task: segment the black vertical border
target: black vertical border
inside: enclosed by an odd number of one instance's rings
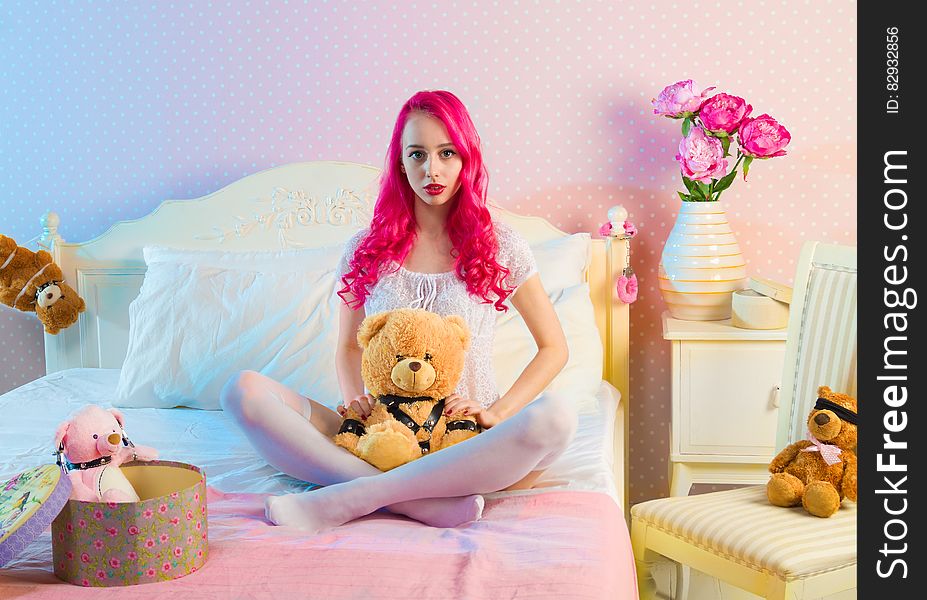
[[[927,261],[920,238],[925,236],[922,197],[927,191],[925,178],[923,121],[927,116],[927,101],[918,95],[924,89],[926,56],[924,40],[927,34],[911,2],[878,2],[862,0],[858,9],[858,254],[861,274],[858,294],[859,320],[859,375],[858,386],[860,421],[858,452],[859,461],[858,598],[920,598],[925,592],[923,558],[926,544],[918,513],[922,508],[921,495],[914,490],[923,488],[925,468],[918,463],[927,459],[922,440],[927,439],[927,423],[923,422],[922,410],[926,364],[920,360],[917,346],[925,343],[920,306],[889,308],[886,292],[921,291]],[[893,364],[907,364],[906,368],[889,370],[884,367],[885,343],[888,336],[905,337],[888,343],[893,350],[905,350],[907,355],[894,355]],[[902,405],[885,403],[886,389],[893,384],[907,389],[907,401]],[[892,189],[902,189],[908,200],[903,208],[887,209],[885,195]],[[905,183],[886,183],[884,170],[887,152],[906,152],[893,155],[890,162],[908,167],[889,171],[889,179],[906,179]],[[879,470],[878,463],[889,463],[891,453],[897,463],[907,465],[907,472]],[[896,331],[902,320],[885,320],[889,313],[906,313],[906,331]],[[894,442],[906,442],[907,448],[888,451],[884,446],[887,433]],[[891,27],[898,28],[898,57],[891,55]],[[898,59],[897,90],[888,89],[893,82],[890,60]],[[890,192],[887,199],[895,206],[905,204],[901,192]],[[879,378],[888,375],[904,375],[907,380],[889,381]],[[897,226],[906,216],[907,226],[893,231],[885,221]],[[907,423],[902,431],[889,431],[888,426],[896,429],[906,417]],[[888,283],[906,272],[904,283]],[[890,100],[897,100],[897,112],[891,112]]]

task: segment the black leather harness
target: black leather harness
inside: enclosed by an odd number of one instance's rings
[[[401,409],[402,404],[409,404],[420,401],[434,401],[429,397],[404,397],[393,395],[384,395],[379,398],[391,416],[404,425],[415,435],[422,429],[428,432],[430,438],[418,442],[423,455],[431,451],[431,435],[444,410],[445,400],[441,399],[436,403],[423,423],[419,424]],[[355,419],[345,419],[338,433],[351,433],[361,437],[366,431],[364,424]],[[467,430],[479,433],[479,427],[476,422],[468,420],[456,420],[445,423],[447,431],[462,430]]]
[[[102,456],[91,461],[76,463],[71,463],[64,455],[64,444],[61,442],[56,452],[52,454],[56,456],[56,463],[66,471],[79,470],[86,470],[109,464],[113,460],[113,456]],[[135,448],[134,444],[123,432],[122,437],[123,446]],[[133,451],[133,460],[137,459]]]

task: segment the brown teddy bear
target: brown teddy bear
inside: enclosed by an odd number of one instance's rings
[[[85,302],[72,288],[65,283],[62,271],[53,261],[51,254],[44,250],[35,252],[17,245],[13,239],[0,234],[0,302],[9,306],[25,312],[35,312],[48,334],[55,334],[76,322],[79,314],[85,310]]]
[[[821,386],[818,390],[818,399],[808,418],[809,440],[801,440],[786,447],[770,462],[769,471],[773,474],[767,485],[767,497],[773,505],[788,507],[801,503],[807,512],[818,517],[829,517],[838,510],[844,497],[857,502],[857,459],[855,452],[857,441],[857,400],[850,396],[834,392],[829,387]]]
[[[465,353],[470,337],[465,321],[457,315],[443,317],[423,309],[397,309],[369,316],[362,323],[357,334],[358,343],[363,350],[361,367],[363,380],[371,395],[378,400],[365,421],[352,409],[347,409],[339,432],[334,438],[335,443],[385,472],[431,452],[442,449],[475,436],[480,431],[475,419],[460,412],[444,416],[444,399],[454,391],[462,373]]]

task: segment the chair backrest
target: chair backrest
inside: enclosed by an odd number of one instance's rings
[[[779,419],[777,431],[777,448],[781,448],[806,436],[806,419],[817,398],[817,387],[826,385],[836,392],[857,396],[857,252],[855,247],[806,242],[801,251],[794,283],[787,337],[783,377],[779,397]]]

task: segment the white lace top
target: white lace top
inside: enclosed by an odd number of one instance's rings
[[[472,296],[467,292],[466,285],[453,271],[431,274],[412,272],[400,266],[396,272],[383,275],[367,296],[364,307],[366,316],[398,308],[423,308],[443,316],[454,314],[462,316],[470,327],[471,339],[460,382],[455,391],[463,397],[477,401],[486,408],[498,399],[492,362],[492,352],[497,312],[492,304],[484,303],[482,298]],[[506,223],[493,222],[498,244],[497,262],[511,271],[505,282],[506,287],[517,288],[537,271],[535,260],[527,241]],[[353,236],[347,243],[337,271],[338,281],[349,269],[349,262],[357,247],[369,230],[363,229]]]

